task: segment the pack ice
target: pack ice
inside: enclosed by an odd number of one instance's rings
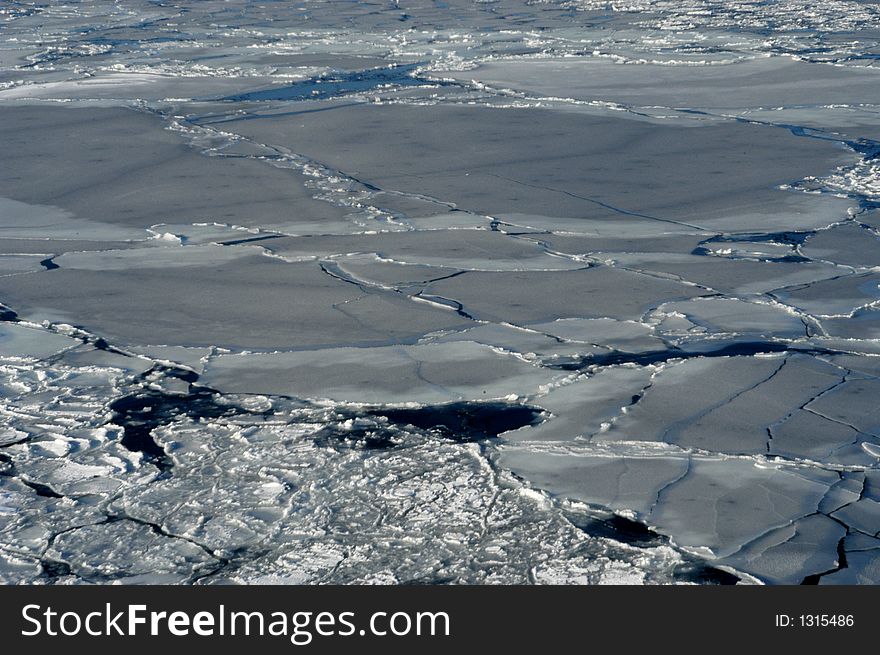
[[[857,0],[823,2],[521,0],[371,3],[319,0],[291,3],[84,0],[76,3],[12,2],[0,7],[0,525],[0,580],[7,584],[164,583],[700,584],[733,583],[874,584],[880,582],[880,194],[880,8]]]

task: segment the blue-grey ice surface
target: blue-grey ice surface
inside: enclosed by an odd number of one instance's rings
[[[9,584],[154,583],[863,583],[880,583],[880,9],[864,0],[664,0],[228,1],[10,1],[0,7],[0,580]]]

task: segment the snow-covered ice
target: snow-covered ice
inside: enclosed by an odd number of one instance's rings
[[[403,583],[654,584],[734,582],[880,584],[880,211],[880,12],[874,3],[855,0],[753,2],[734,0],[544,0],[254,3],[180,0],[70,3],[15,1],[0,7],[0,513],[0,581],[7,583]]]

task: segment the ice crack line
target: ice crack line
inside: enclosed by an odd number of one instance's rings
[[[592,198],[573,193],[563,189],[558,189],[547,186],[532,184],[497,174],[489,173],[485,173],[486,175],[532,188],[545,190],[566,195],[570,197],[592,203],[620,214],[652,220],[670,224],[673,224],[692,229],[707,232],[713,232],[707,228],[680,221],[658,217],[637,212],[626,210]]]

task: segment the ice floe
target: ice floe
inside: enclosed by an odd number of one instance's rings
[[[281,3],[83,2],[0,7],[0,290],[0,581],[7,583],[701,583],[736,582],[863,584],[880,582],[880,418],[874,408],[880,371],[878,160],[877,8],[859,1],[807,2],[524,0],[370,3],[309,1],[296,13]]]

